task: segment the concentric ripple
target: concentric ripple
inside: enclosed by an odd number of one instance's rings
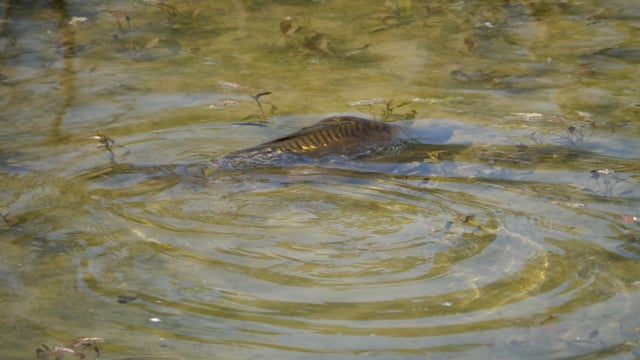
[[[117,193],[108,209],[108,218],[119,230],[100,246],[88,251],[81,274],[85,289],[111,300],[126,294],[139,298],[111,316],[109,322],[149,341],[156,338],[179,353],[192,353],[194,345],[205,351],[259,358],[295,358],[332,353],[351,357],[364,353],[386,357],[402,354],[406,357],[453,353],[477,356],[488,351],[515,355],[544,353],[552,346],[567,354],[592,351],[603,346],[601,341],[568,342],[594,330],[575,327],[574,314],[607,317],[609,303],[632,309],[635,277],[627,270],[637,268],[638,250],[623,251],[619,246],[621,230],[609,227],[620,196],[635,194],[633,179],[626,179],[609,193],[598,194],[600,182],[545,165],[546,151],[531,151],[538,168],[517,160],[499,167],[469,147],[450,146],[452,155],[439,161],[424,159],[433,147],[417,145],[403,154],[373,162],[360,161],[219,171],[212,178],[149,177],[133,186],[112,176],[94,181],[89,192],[97,200]],[[585,194],[586,185],[594,191]]]

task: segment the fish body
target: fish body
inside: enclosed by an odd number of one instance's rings
[[[379,150],[407,138],[406,130],[404,126],[352,116],[337,116],[324,119],[313,125],[301,129],[295,132],[250,148],[231,153],[223,158],[225,162],[256,163],[254,164],[269,163],[274,161],[298,158],[302,155],[312,158],[334,155],[341,156],[355,156],[375,150]]]

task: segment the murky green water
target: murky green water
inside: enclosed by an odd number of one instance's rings
[[[4,359],[41,358],[78,358],[53,346],[69,346],[80,337],[99,338],[100,359],[393,359],[636,358],[640,356],[640,231],[637,219],[640,214],[640,91],[640,4],[633,0],[605,1],[176,1],[3,1],[0,15],[0,236],[0,357]],[[332,114],[354,114],[397,121],[409,127],[416,140],[397,153],[353,159],[337,157],[296,165],[220,169],[207,176],[177,164],[200,164],[304,127]],[[100,132],[114,139],[113,156],[92,137]],[[92,346],[74,349],[93,359],[97,354]],[[261,93],[262,112],[249,95]]]

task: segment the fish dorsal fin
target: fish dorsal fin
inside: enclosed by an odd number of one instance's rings
[[[394,126],[383,122],[348,116],[342,117],[332,117],[324,119],[315,124],[303,128],[295,132],[265,143],[262,145],[276,144],[303,138],[308,137],[318,146],[328,147],[334,144],[345,142],[367,142],[381,140],[391,140],[395,134],[394,131]]]
[[[365,151],[372,146],[384,146],[404,138],[405,130],[403,126],[351,116],[336,116],[324,119],[313,125],[308,126],[290,134],[232,154],[227,157],[245,157],[254,159],[271,158],[280,154],[302,154],[314,157],[329,155],[347,155]]]
[[[361,121],[366,122],[371,121],[373,120],[367,120],[367,119],[348,116],[343,116],[345,117],[336,116],[338,117],[331,117],[323,119],[316,124],[327,124],[338,123],[342,122],[343,123],[348,122]]]

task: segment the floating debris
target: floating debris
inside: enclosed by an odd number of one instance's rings
[[[94,136],[90,138],[97,140],[98,140],[99,145],[96,145],[96,148],[105,148],[110,154],[110,158],[112,162],[115,161],[115,155],[113,151],[113,146],[116,142],[108,136],[103,133],[98,133]]]
[[[139,297],[132,295],[120,295],[122,296],[118,296],[117,302],[123,304],[131,302],[136,300]]]
[[[280,29],[282,33],[286,36],[288,36],[297,32],[302,29],[302,26],[294,26],[293,23],[294,18],[290,16],[286,16],[280,23]]]
[[[396,26],[400,25],[400,9],[399,5],[392,1],[385,1],[384,8],[381,13],[376,14],[372,16],[372,18],[378,20],[380,24],[371,28],[371,29],[368,31],[372,33],[387,30]]]
[[[240,84],[231,82],[223,81],[218,81],[217,83],[224,88],[232,90],[240,90],[244,91],[248,89],[247,87]]]
[[[615,174],[616,173],[612,170],[608,168],[603,168],[605,169],[595,169],[590,171],[591,175],[591,178],[598,180],[601,176],[607,176]]]
[[[471,72],[467,72],[460,70],[454,70],[450,72],[451,78],[458,81],[465,82],[473,82],[496,83],[500,81],[499,77],[495,71],[486,71],[480,70]]]
[[[425,162],[438,162],[442,161],[443,155],[447,153],[449,151],[447,150],[437,150],[433,151],[429,151],[426,155],[426,157],[422,160]]]
[[[558,206],[560,206],[570,208],[585,208],[586,206],[585,204],[580,202],[566,201],[552,201],[551,204]]]
[[[332,51],[330,50],[328,41],[323,33],[316,32],[311,35],[304,37],[304,47],[305,47],[311,50],[315,50],[325,54],[332,54]]]
[[[352,106],[370,106],[380,104],[384,104],[384,109],[382,109],[381,119],[383,121],[392,119],[396,120],[407,119],[412,119],[416,117],[417,111],[412,109],[404,114],[393,114],[394,110],[412,103],[415,102],[416,98],[409,100],[405,100],[397,101],[393,99],[387,100],[380,98],[372,98],[370,99],[365,99],[351,102],[347,105]]]
[[[271,93],[270,91],[264,91],[266,92],[262,92],[255,94],[249,95],[253,98],[256,103],[260,111],[260,119],[264,121],[265,119],[266,121],[267,116],[260,100],[261,97],[268,95],[272,94]],[[272,104],[272,114],[275,108]]]
[[[102,133],[97,133],[97,135],[93,136],[92,139],[97,139],[99,143],[100,144],[95,147],[97,148],[106,148],[107,150],[111,150],[113,144],[115,144],[115,141],[106,135]]]
[[[354,49],[348,50],[344,53],[344,57],[348,57],[353,56],[367,49],[371,44],[369,43],[366,44],[360,47]]]
[[[466,224],[471,222],[475,217],[475,215],[470,214],[466,214],[458,213],[455,215],[457,220],[461,222]]]
[[[394,119],[413,119],[418,112],[412,109],[403,115],[396,115],[392,113],[399,108],[407,105],[412,103],[412,101],[403,100],[398,102],[393,99],[384,102],[385,107],[382,112],[382,121],[390,120],[393,116]]]
[[[100,357],[100,352],[97,343],[105,341],[101,338],[95,337],[83,337],[75,340],[73,344],[69,346],[55,346],[51,348],[44,344],[41,344],[42,348],[36,348],[36,355],[38,360],[59,360],[64,359],[67,354],[72,355],[78,359],[87,359],[87,355],[84,351],[86,348],[92,346],[96,354],[95,358]]]
[[[146,49],[154,48],[159,42],[161,40],[157,37],[147,42],[144,47]]]
[[[544,119],[548,117],[541,113],[535,113],[521,112],[519,113],[513,113],[508,116],[509,119],[524,121],[530,122],[531,121],[539,121],[546,120]]]
[[[122,11],[116,10],[111,10],[110,12],[113,17],[115,18],[118,25],[120,31],[123,33],[125,32],[122,26],[121,21],[125,21],[126,22],[128,26],[128,31],[129,29],[130,31],[131,27],[130,21],[131,19],[128,14]]]
[[[202,9],[201,8],[197,8],[193,11],[192,16],[192,18],[194,22],[198,25],[200,25],[198,18],[198,17],[202,11]]]
[[[351,106],[369,106],[371,105],[384,103],[384,99],[380,98],[372,98],[370,99],[365,99],[352,102],[351,102],[347,105]]]
[[[628,224],[632,224],[635,223],[640,222],[640,218],[636,216],[628,214],[624,214],[621,216],[623,221]]]
[[[577,113],[582,119],[583,120],[587,122],[592,123],[594,122],[592,115],[586,112],[581,111],[577,111]]]
[[[445,103],[463,101],[464,99],[463,97],[455,96],[451,96],[453,97],[435,98],[427,98],[415,97],[411,99],[411,102],[415,103],[424,104],[428,104]]]
[[[97,133],[97,135],[93,136],[92,139],[96,139],[100,143],[95,147],[98,148],[107,148],[105,149],[110,150],[112,149],[112,145],[115,144],[115,141],[106,135],[102,133]]]
[[[84,17],[77,17],[75,16],[71,18],[68,23],[70,25],[77,26],[77,25],[82,23],[88,21],[88,18]]]
[[[236,101],[232,99],[227,99],[211,104],[208,107],[209,110],[220,110],[224,109],[229,106],[232,106],[237,105],[237,101]]]
[[[145,3],[149,4],[149,5],[157,7],[166,11],[169,17],[170,18],[176,16],[178,13],[178,8],[175,6],[167,3],[161,0],[153,0],[151,1],[145,1]]]
[[[13,37],[9,38],[10,37],[2,37],[4,38],[0,38],[0,49],[4,50],[8,50],[14,47],[18,44],[17,38]],[[3,78],[7,78],[0,74],[0,78],[5,77]]]
[[[74,347],[78,347],[85,348],[89,346],[94,345],[99,342],[103,342],[105,340],[104,339],[96,337],[83,337],[75,340],[73,345]]]
[[[477,41],[473,35],[474,34],[469,34],[469,35],[465,37],[463,41],[465,46],[466,46],[468,52],[472,52],[477,46]]]

